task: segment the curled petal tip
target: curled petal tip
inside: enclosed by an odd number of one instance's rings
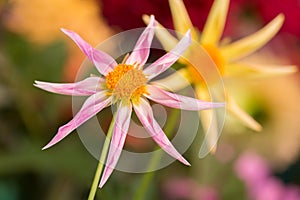
[[[252,127],[254,131],[255,130],[257,132],[261,132],[263,128],[258,122],[256,125]]]
[[[154,15],[150,15],[150,20],[155,20],[155,19]]]
[[[72,39],[71,35],[72,36],[73,33],[74,35],[74,32],[70,30],[64,28],[60,28],[61,31],[69,37],[71,37]]]
[[[149,23],[150,17],[149,15],[143,14],[142,17],[143,21],[147,24]]]
[[[103,172],[102,177],[98,186],[100,188],[102,188],[107,181],[110,176],[111,172],[112,174],[113,169],[112,169],[107,166],[106,165],[107,169],[106,167]]]
[[[52,145],[50,143],[48,144],[41,149],[44,150],[45,150],[51,147]]]
[[[261,125],[257,122],[256,121],[254,122],[253,123],[248,125],[248,129],[249,128],[256,133],[258,133],[262,131],[263,129],[262,125]]]
[[[33,84],[33,86],[38,87],[40,88],[41,86],[44,82],[40,81],[36,81],[36,79]]]
[[[33,83],[33,87],[34,86],[38,88],[42,89],[41,84],[41,82],[40,81],[36,81]]]
[[[241,108],[239,106],[235,101],[230,95],[227,95],[228,101],[228,108],[227,106],[228,111],[232,113],[240,122],[249,128],[257,132],[259,132],[262,130],[262,126],[251,116]]]
[[[63,33],[67,34],[71,31],[69,30],[64,28],[60,28],[60,29]]]
[[[185,37],[188,37],[189,41],[190,44],[192,40],[191,29],[188,29],[186,33],[185,32]]]
[[[34,85],[38,85],[41,81],[39,81],[35,80],[34,83]]]
[[[191,165],[188,161],[184,160],[184,163],[182,160],[181,162],[186,165],[188,166],[192,166]]]
[[[101,188],[103,187],[105,183],[101,181],[100,182],[98,187]]]
[[[153,23],[153,27],[155,28],[158,24],[158,23],[155,19],[154,15],[150,15],[150,19],[149,24],[152,23]]]
[[[279,30],[281,28],[284,22],[285,18],[284,14],[282,13],[279,14],[274,18],[272,22],[273,22],[275,28],[277,26]]]
[[[217,149],[217,145],[213,146],[210,150],[210,154],[212,155],[215,155]]]
[[[156,21],[154,15],[149,15],[151,16],[144,14],[142,16],[142,21],[143,19],[144,23],[148,25],[148,24],[153,23],[153,27],[159,26],[157,25],[160,24]]]
[[[277,16],[280,20],[284,21],[285,19],[285,15],[283,13],[279,13],[281,14],[277,14],[279,15]]]
[[[191,166],[191,164],[182,156],[184,155],[180,155],[180,157],[175,158],[182,163],[187,166]]]

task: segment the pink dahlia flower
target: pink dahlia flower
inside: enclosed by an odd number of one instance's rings
[[[61,30],[72,39],[95,66],[101,75],[98,77],[89,77],[81,81],[74,83],[65,83],[63,84],[35,81],[35,86],[50,92],[67,95],[82,96],[89,96],[84,103],[82,107],[72,120],[59,128],[58,132],[54,137],[43,149],[49,148],[59,142],[74,130],[99,112],[104,108],[113,104],[118,106],[115,117],[115,124],[104,171],[100,183],[100,188],[104,185],[117,163],[124,145],[129,126],[132,110],[133,109],[142,124],[157,144],[167,153],[186,165],[190,165],[176,149],[171,143],[155,119],[150,105],[148,99],[166,106],[187,110],[201,110],[224,106],[224,103],[217,103],[207,102],[192,98],[168,92],[150,83],[152,79],[168,69],[184,52],[191,43],[191,36],[189,30],[173,49],[144,69],[143,68],[148,58],[150,50],[150,46],[154,36],[155,27],[157,23],[152,15],[150,22],[139,38],[132,52],[123,62],[119,64],[110,56],[104,52],[93,48],[78,35],[74,32],[64,29]]]

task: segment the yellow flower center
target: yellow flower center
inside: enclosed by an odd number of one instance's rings
[[[212,59],[218,68],[221,74],[222,75],[223,75],[226,62],[223,56],[218,48],[212,45],[204,45],[206,44],[202,45],[204,49],[205,49]]]
[[[115,67],[113,71],[109,72],[106,77],[106,85],[109,90],[110,90],[109,95],[113,95],[115,101],[119,100],[123,100],[127,101],[131,100],[138,101],[139,97],[144,94],[147,93],[145,84],[147,80],[147,79],[143,73],[142,70],[136,69],[133,65],[119,64],[119,65]]]
[[[215,64],[217,66],[220,73],[222,76],[224,73],[225,66],[226,62],[225,59],[218,48],[212,45],[210,45],[202,44],[202,46],[206,51],[209,55]],[[203,81],[202,77],[201,76],[195,68],[191,65],[188,66],[189,73],[193,75],[192,81],[195,82]]]

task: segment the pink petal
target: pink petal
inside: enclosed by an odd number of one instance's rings
[[[111,98],[107,98],[106,93],[106,91],[101,91],[89,97],[84,103],[82,107],[79,112],[75,115],[73,119],[66,124],[60,127],[57,134],[54,137],[44,148],[43,146],[43,150],[48,148],[54,145],[60,141],[64,138],[74,130],[99,112],[111,102]]]
[[[146,62],[148,58],[150,50],[150,48],[154,35],[156,25],[157,27],[157,23],[155,20],[153,15],[151,15],[150,21],[148,25],[139,38],[132,52],[126,61],[126,64],[138,64],[142,67]]]
[[[179,42],[171,51],[160,58],[149,66],[143,71],[146,76],[147,74],[148,80],[149,80],[155,77],[160,74],[166,70],[173,64],[177,61],[180,56],[184,53],[187,48],[191,43],[191,34],[189,29],[186,34],[184,36]]]
[[[95,49],[89,44],[85,41],[76,33],[72,31],[65,29],[62,28],[61,30],[73,40],[78,46],[81,50],[89,59],[96,67],[101,74],[106,75],[110,70],[111,72],[116,65],[117,67],[117,64],[113,58],[109,55],[102,51]]]
[[[147,85],[147,90],[149,94],[150,95],[146,94],[145,96],[150,99],[156,102],[169,107],[181,109],[186,110],[201,110],[214,108],[221,107],[225,106],[225,103],[219,103],[207,102],[203,101],[193,98],[180,95],[168,92],[153,85]]]
[[[141,98],[138,104],[134,104],[134,109],[136,113],[136,114],[145,128],[152,137],[157,144],[166,152],[181,162],[186,165],[190,165],[188,161],[186,161],[183,157],[175,148],[169,140],[159,125],[154,118],[151,106],[150,105],[145,99]]]
[[[59,94],[67,95],[82,96],[88,96],[96,93],[100,91],[101,89],[101,83],[105,81],[99,77],[90,77],[75,83],[61,83],[63,84],[57,83],[51,83],[47,82],[35,81],[35,82],[34,86],[47,91]]]
[[[104,185],[114,169],[118,161],[125,142],[130,122],[132,110],[132,105],[130,104],[129,106],[125,105],[120,105],[117,112],[115,125],[114,128],[110,146],[108,157],[106,162],[106,166],[103,172],[103,174],[99,185],[100,189]]]

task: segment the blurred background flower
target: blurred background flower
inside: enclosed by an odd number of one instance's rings
[[[70,54],[65,74],[65,78],[72,81],[75,75],[81,61],[84,57],[75,45],[61,33],[60,28],[65,28],[73,30],[77,32],[85,38],[94,46],[98,44],[105,39],[112,35],[113,32],[103,19],[101,12],[101,8],[96,5],[95,1],[91,0],[81,1],[83,0],[42,0],[44,1],[36,0],[32,0],[28,1],[24,0],[12,0],[5,7],[5,12],[3,15],[3,20],[4,26],[11,31],[20,34],[30,41],[38,45],[45,45],[58,40],[63,40],[67,42],[68,48]]]
[[[248,152],[241,155],[237,160],[235,164],[235,172],[240,179],[245,182],[247,192],[250,199],[263,200],[296,200],[300,198],[300,188],[296,186],[289,184],[285,184],[276,177],[271,175],[271,170],[267,162],[262,158],[258,154]]]
[[[107,38],[113,33],[99,13],[100,8],[91,0],[82,1],[78,0],[55,1],[51,0],[35,1],[12,0],[0,2],[0,112],[0,199],[81,199],[87,196],[93,174],[89,173],[94,170],[94,159],[88,155],[78,138],[71,139],[73,145],[69,146],[62,145],[55,150],[42,152],[41,148],[56,130],[57,126],[68,120],[71,114],[71,99],[59,100],[55,97],[50,97],[35,90],[32,84],[35,79],[47,79],[53,81],[73,80],[84,57],[78,48],[60,31],[60,27],[71,28],[79,32],[91,43],[95,45]]]
[[[300,106],[298,106],[298,102],[300,95],[299,75],[277,76],[275,74],[268,77],[253,76],[249,75],[247,80],[238,77],[244,77],[243,72],[237,73],[235,79],[229,79],[225,81],[229,88],[233,93],[236,98],[256,120],[263,124],[263,129],[261,133],[255,134],[246,134],[251,132],[239,126],[233,118],[226,121],[224,132],[231,133],[226,135],[231,140],[232,144],[237,145],[240,150],[250,149],[255,150],[261,154],[277,169],[286,167],[299,157],[300,142],[300,128],[297,116],[300,111]],[[285,64],[291,62],[286,57],[282,57],[277,53],[278,49],[284,50],[289,47],[279,47],[277,42],[266,47],[258,54],[250,56],[245,62],[259,62],[266,65],[270,62],[274,62],[280,64]]]
[[[76,31],[93,46],[122,30],[145,26],[141,18],[142,14],[153,14],[166,28],[173,28],[170,8],[167,0],[134,0],[63,0],[5,0],[0,2],[0,199],[10,200],[43,199],[83,199],[87,197],[97,162],[86,150],[76,135],[69,137],[55,148],[43,152],[41,149],[61,124],[66,123],[71,116],[71,99],[43,93],[32,87],[33,81],[37,79],[58,82],[73,81],[84,56],[72,42],[60,32],[59,28],[63,27]],[[200,130],[195,141],[185,155],[191,161],[192,167],[186,168],[176,162],[161,170],[146,175],[150,181],[142,199],[202,199],[206,200],[249,199],[254,200],[279,199],[294,200],[299,199],[300,176],[300,141],[299,105],[300,97],[299,74],[282,77],[265,77],[249,76],[240,80],[245,71],[236,70],[235,81],[224,80],[239,103],[259,122],[263,125],[262,133],[255,133],[240,125],[232,118],[228,118],[215,155],[210,155],[203,159],[198,159],[199,143],[204,140]],[[243,37],[263,26],[279,13],[285,13],[285,22],[278,36],[265,47],[245,61],[263,64],[300,64],[300,27],[299,23],[300,5],[298,0],[283,1],[275,0],[232,0],[229,9],[229,17],[225,28],[224,37],[230,35],[233,40]],[[131,174],[116,172],[106,186],[98,192],[97,199],[131,199],[143,185],[143,174]],[[194,25],[201,31],[213,1],[201,0],[185,0],[184,2]],[[139,143],[132,137],[128,147],[135,150],[140,146],[147,149],[152,148],[152,143]],[[110,119],[99,119],[104,126]]]
[[[295,36],[300,37],[300,24],[298,19],[300,14],[300,4],[298,0],[291,0],[284,4],[284,6],[280,0],[265,0],[267,1],[259,0],[250,1],[246,0],[231,0],[229,11],[229,21],[234,20],[242,24],[243,19],[253,24],[258,23],[265,24],[271,20],[280,13],[284,14],[287,22],[283,26],[282,32],[293,34]],[[107,20],[110,25],[123,30],[144,26],[140,19],[143,14],[154,14],[163,25],[168,28],[173,28],[173,24],[169,7],[167,0],[162,1],[152,0],[135,1],[127,0],[122,1],[116,0],[97,0],[102,9],[103,15]],[[208,13],[213,1],[199,0],[185,0],[184,2],[186,6],[193,24],[201,30],[204,25]],[[231,29],[233,32],[237,33],[236,29],[241,29],[238,27],[227,24],[227,28]],[[124,6],[130,7],[124,13]],[[160,14],[164,12],[164,16]]]
[[[282,37],[289,42],[290,47],[289,51],[295,53],[289,53],[288,56],[293,59],[294,64],[300,64],[300,57],[294,54],[299,51],[300,25],[299,19],[300,11],[300,4],[298,0],[291,0],[283,4],[281,0],[255,0],[251,1],[245,0],[231,0],[229,10],[227,23],[225,27],[224,34],[225,37],[229,35],[234,40],[243,36],[246,36],[252,30],[253,32],[276,17],[279,13],[283,13],[285,16],[285,22],[280,32],[280,37]],[[117,30],[124,30],[144,26],[140,19],[143,14],[154,14],[159,22],[167,28],[174,29],[171,14],[168,3],[168,0],[158,1],[160,0],[145,0],[141,1],[123,0],[97,0],[98,4],[101,8],[103,15],[106,19],[109,25],[113,27]],[[213,0],[185,0],[184,3],[187,9],[193,25],[201,31],[204,26],[207,16],[213,2]],[[128,8],[124,12],[124,6]]]

